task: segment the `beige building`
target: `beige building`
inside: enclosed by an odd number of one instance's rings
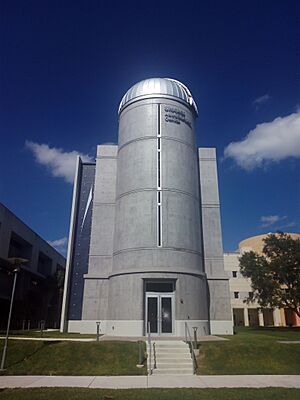
[[[240,242],[238,251],[224,253],[224,260],[225,272],[229,275],[229,280],[231,299],[231,304],[233,316],[233,322],[235,326],[300,326],[300,319],[288,309],[273,309],[269,308],[261,309],[257,302],[249,303],[244,302],[252,294],[251,284],[251,280],[243,277],[240,272],[239,263],[239,257],[244,253],[251,250],[261,254],[264,244],[263,239],[268,235],[266,234],[248,238]],[[300,238],[300,234],[288,234],[294,239]]]

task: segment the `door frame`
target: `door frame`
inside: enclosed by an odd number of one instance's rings
[[[148,320],[148,298],[157,298],[158,316],[157,324],[158,328],[158,332],[157,333],[151,332],[152,337],[153,336],[163,336],[174,335],[175,333],[175,297],[174,292],[145,292],[145,332],[147,336],[148,330],[147,324]],[[162,297],[167,298],[171,298],[171,314],[172,328],[172,332],[164,333],[162,331],[161,305],[162,302],[161,299]]]

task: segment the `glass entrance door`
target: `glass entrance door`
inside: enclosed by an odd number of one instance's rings
[[[170,297],[161,296],[160,299],[161,311],[161,324],[160,329],[161,327],[161,333],[172,333],[172,298]]]
[[[153,333],[158,333],[158,296],[154,296],[152,297],[147,297],[147,330],[145,331],[149,332],[149,322],[150,324],[150,332]]]
[[[146,332],[148,332],[149,324],[150,322],[150,333],[160,335],[163,334],[173,334],[173,294],[159,293],[152,294],[148,293],[146,295]]]

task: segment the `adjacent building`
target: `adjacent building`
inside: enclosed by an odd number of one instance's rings
[[[6,207],[0,203],[0,326],[2,330],[6,326],[11,295],[13,279],[11,260],[14,258],[21,258],[29,261],[22,266],[21,270],[18,274],[14,305],[12,317],[12,328],[17,329],[24,327],[37,327],[40,321],[45,321],[46,327],[58,327],[60,318],[62,294],[57,281],[57,273],[65,271],[65,258],[60,254],[22,221]]]
[[[252,294],[251,284],[251,280],[243,277],[240,272],[239,263],[239,257],[245,252],[250,251],[254,251],[261,254],[264,244],[263,240],[268,235],[264,234],[248,238],[240,242],[238,251],[232,252],[224,253],[224,262],[225,270],[228,275],[229,279],[232,313],[233,311],[233,321],[235,326],[300,326],[300,321],[299,317],[288,309],[281,309],[261,308],[257,302],[246,303],[245,300]],[[289,235],[294,239],[299,239],[300,235],[291,233]]]
[[[198,113],[196,104],[188,88],[180,82],[172,79],[152,78],[138,83],[129,89],[122,99],[119,109],[119,136],[117,145],[98,145],[96,163],[85,163],[79,157],[74,185],[61,329],[70,332],[95,332],[97,322],[101,322],[101,332],[110,335],[142,336],[149,331],[155,335],[184,335],[186,326],[197,327],[199,335],[232,333],[232,320],[228,277],[224,271],[216,158],[215,148],[196,148],[195,124]]]

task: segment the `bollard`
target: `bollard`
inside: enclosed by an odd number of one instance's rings
[[[142,343],[143,342],[139,341],[139,360],[138,364],[141,365],[143,363],[142,352]]]
[[[139,352],[138,359],[138,364],[136,365],[138,368],[142,368],[144,367],[143,360],[144,362],[144,357],[143,353],[144,353],[143,343],[142,341],[138,341]]]
[[[197,347],[197,331],[198,327],[193,327],[194,335],[194,348],[196,351]]]
[[[32,321],[28,320],[27,327],[28,332],[30,329],[30,322]]]
[[[24,331],[25,330],[25,326],[26,320],[23,320],[22,323],[22,330]]]
[[[40,322],[40,329],[41,337],[43,337],[43,333],[45,326],[45,322],[46,321],[42,320]]]
[[[100,322],[96,322],[97,326],[97,334],[96,338],[97,342],[99,341],[100,333]]]

